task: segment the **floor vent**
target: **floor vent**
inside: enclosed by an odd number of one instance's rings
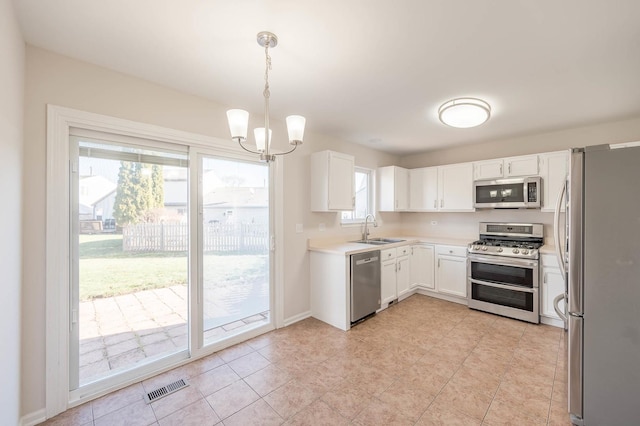
[[[149,404],[159,399],[177,391],[189,385],[185,379],[181,379],[174,382],[150,392],[145,395],[145,400],[147,404]]]

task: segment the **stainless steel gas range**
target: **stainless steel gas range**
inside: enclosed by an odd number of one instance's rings
[[[543,224],[507,223],[496,223],[480,222],[480,239],[470,244],[468,248],[467,273],[468,279],[468,304],[470,308],[484,311],[533,323],[539,323],[539,249],[543,243]]]

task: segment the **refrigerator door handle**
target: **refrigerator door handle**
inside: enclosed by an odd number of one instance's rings
[[[556,313],[565,324],[568,320],[568,319],[564,312],[561,311],[558,305],[561,300],[565,300],[565,307],[566,305],[566,295],[563,293],[556,296],[553,301],[553,307]]]
[[[566,190],[566,185],[563,185],[558,195],[554,215],[554,228],[555,248],[557,260],[564,280],[566,275],[565,264],[563,255],[562,250],[560,236],[560,228],[559,224],[560,220],[560,214],[562,203]]]

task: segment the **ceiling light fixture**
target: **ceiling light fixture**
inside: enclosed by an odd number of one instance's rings
[[[477,126],[482,124],[488,120],[490,116],[491,108],[489,104],[481,99],[473,98],[457,98],[452,100],[448,101],[441,105],[438,111],[439,118],[441,122],[449,126],[459,128],[468,128]]]
[[[302,144],[306,119],[302,116],[298,115],[293,115],[286,117],[289,141],[293,148],[286,152],[274,154],[270,153],[271,137],[272,131],[269,126],[269,99],[270,95],[269,82],[269,72],[271,69],[271,58],[269,54],[269,48],[274,48],[277,44],[277,37],[272,33],[264,31],[257,34],[257,41],[259,45],[265,48],[265,60],[266,64],[265,73],[265,84],[263,93],[264,99],[264,108],[265,124],[264,128],[258,128],[254,130],[257,151],[252,150],[243,145],[247,137],[249,114],[246,110],[232,109],[227,111],[227,115],[232,139],[237,141],[242,148],[247,151],[255,154],[259,154],[262,161],[269,162],[274,161],[276,155],[284,155],[294,151],[298,145]]]

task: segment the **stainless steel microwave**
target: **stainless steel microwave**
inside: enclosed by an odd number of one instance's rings
[[[477,181],[474,182],[474,208],[541,208],[541,178],[538,176],[530,177]]]

